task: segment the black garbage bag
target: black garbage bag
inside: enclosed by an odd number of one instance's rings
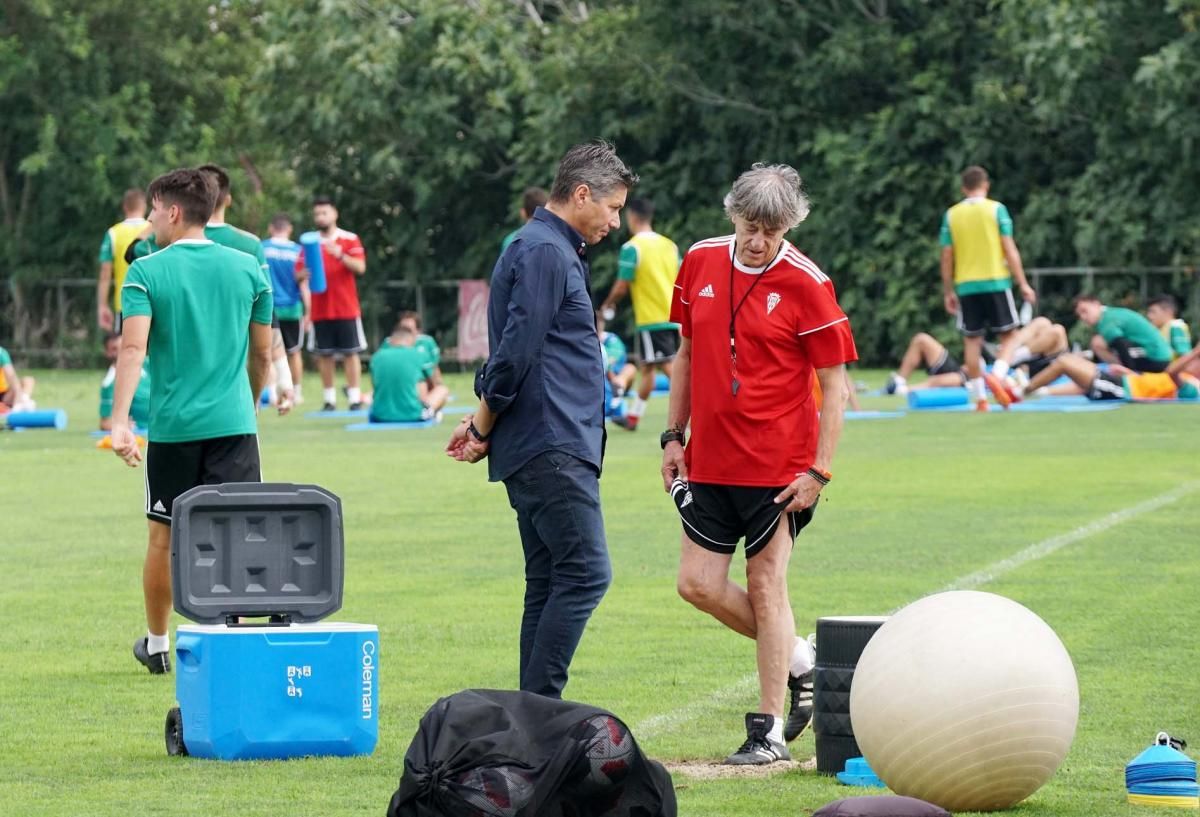
[[[616,716],[600,708],[522,692],[489,690],[466,690],[437,701],[423,717],[406,755],[400,783],[387,812],[388,817],[676,817],[676,802],[671,777],[662,765],[645,757],[627,727]]]

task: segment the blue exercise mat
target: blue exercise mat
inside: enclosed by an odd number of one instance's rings
[[[478,406],[448,406],[441,409],[441,413],[445,415],[464,415],[472,413],[477,410]]]
[[[369,410],[364,409],[358,410],[313,411],[305,413],[307,418],[316,419],[337,419],[360,418],[369,416]]]
[[[436,418],[427,420],[415,422],[369,422],[349,424],[345,426],[345,430],[350,431],[384,431],[414,429],[427,428],[437,424]]]
[[[905,412],[901,411],[872,411],[874,410],[858,411],[849,410],[844,413],[845,420],[863,420],[896,418],[905,416]]]
[[[1043,399],[1013,404],[1008,411],[1012,413],[1089,413],[1116,410],[1124,404],[1120,401],[1086,401],[1081,403]],[[935,407],[919,409],[919,413],[974,413],[974,407],[967,405]],[[989,413],[1006,413],[1000,406],[993,404]]]

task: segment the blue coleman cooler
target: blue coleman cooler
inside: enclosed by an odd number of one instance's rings
[[[167,714],[166,741],[168,754],[227,760],[286,758],[317,755],[347,756],[373,753],[378,737],[379,647],[377,626],[321,621],[341,608],[343,583],[343,531],[340,499],[318,486],[262,483],[232,483],[192,488],[174,502],[172,521],[172,580],[175,611],[197,623],[178,627],[175,651],[176,697],[179,705]]]

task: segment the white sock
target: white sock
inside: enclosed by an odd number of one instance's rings
[[[300,402],[301,400],[302,389],[301,384],[297,382],[293,385],[294,393],[294,398],[296,402]]]
[[[640,397],[635,397],[629,411],[629,416],[640,418],[644,413],[646,406],[646,401],[640,398]]]
[[[336,388],[331,387],[323,389],[323,399],[326,404],[336,405]]]
[[[907,384],[906,378],[897,374],[893,374],[892,376],[895,384],[899,387]]]
[[[350,403],[360,403],[362,400],[361,389],[358,387],[348,387],[347,392],[347,398]]]
[[[968,385],[968,391],[972,400],[976,401],[985,400],[986,396],[985,385],[982,377],[969,380]]]
[[[147,632],[147,652],[151,655],[170,651],[170,641],[169,634],[157,635]]]
[[[1033,356],[1030,350],[1027,346],[1022,345],[1013,352],[1011,365],[1019,365],[1024,362],[1033,358]]]
[[[793,677],[797,677],[813,669],[815,662],[814,650],[805,638],[796,637],[790,661],[789,674]]]
[[[1018,382],[1010,387],[1014,394],[1019,398],[1023,398],[1025,394],[1025,385]]]
[[[784,725],[784,720],[782,715],[772,715],[772,725],[768,734],[768,739],[775,743],[782,744],[784,743],[783,729]]]
[[[992,374],[999,378],[1003,379],[1006,375],[1009,369],[1009,365],[1007,361],[997,358],[992,366]]]

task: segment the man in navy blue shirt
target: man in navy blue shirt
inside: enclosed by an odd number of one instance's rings
[[[503,251],[493,270],[488,312],[490,357],[475,379],[481,405],[455,429],[446,452],[456,459],[473,463],[488,456],[490,481],[503,481],[517,518],[526,564],[526,589],[520,639],[520,689],[552,697],[561,697],[572,658],[588,620],[609,585],[611,574],[601,511],[598,481],[604,444],[603,390],[605,365],[595,328],[586,248],[620,227],[620,210],[637,179],[606,142],[597,141],[573,146],[560,161],[549,199]]]

